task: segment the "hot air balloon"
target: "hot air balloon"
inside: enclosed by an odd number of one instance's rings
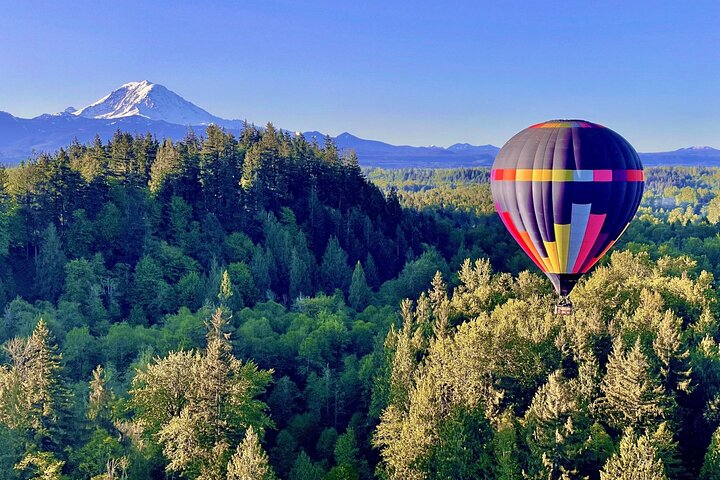
[[[491,189],[496,209],[507,229],[523,250],[551,281],[560,298],[555,313],[570,314],[573,308],[568,296],[580,277],[589,270],[613,245],[622,234],[637,211],[644,188],[643,168],[637,152],[623,137],[608,128],[582,120],[553,120],[531,126],[512,137],[502,148],[495,159],[491,172]]]

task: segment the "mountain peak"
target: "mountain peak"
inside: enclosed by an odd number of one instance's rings
[[[138,116],[153,120],[159,120],[174,124],[185,125],[206,125],[211,123],[224,124],[224,120],[195,105],[163,86],[146,80],[128,82],[96,102],[71,113],[77,116],[98,119],[115,119]]]
[[[714,148],[707,146],[691,146],[680,150],[704,151],[711,151],[715,150]]]
[[[147,80],[140,80],[142,81],[129,82],[121,86],[121,88],[128,87],[132,88],[141,87],[151,86],[156,85],[151,82]]]

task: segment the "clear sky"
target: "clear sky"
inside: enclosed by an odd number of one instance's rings
[[[554,118],[582,118],[606,125],[622,134],[641,151],[659,151],[694,145],[720,146],[720,0],[666,1],[414,1],[281,1],[273,0],[210,2],[186,1],[64,1],[0,0],[0,109],[25,118],[89,104],[126,82],[145,79],[160,83],[212,113],[225,118],[239,118],[295,130],[318,130],[335,135],[347,131],[359,136],[401,144],[446,146],[456,142],[502,145],[511,135],[531,124]]]

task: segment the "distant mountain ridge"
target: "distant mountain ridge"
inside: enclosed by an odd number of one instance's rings
[[[346,132],[334,137],[337,147],[342,150],[355,150],[362,165],[386,168],[420,167],[435,168],[448,168],[482,166],[490,166],[500,148],[491,145],[479,146],[470,146],[471,148],[459,150],[434,146],[423,147],[402,145],[398,146],[375,140],[363,139]],[[316,131],[302,133],[308,141],[316,141],[321,144],[326,135]]]
[[[110,139],[116,130],[145,135],[148,131],[159,138],[182,139],[190,129],[200,136],[208,125],[216,124],[237,135],[242,128],[244,121],[223,119],[212,114],[161,85],[144,80],[124,84],[99,100],[80,109],[70,107],[62,113],[41,115],[32,119],[19,118],[0,110],[0,163],[12,165],[30,157],[33,153],[52,152],[71,143],[75,138],[82,143],[91,142],[97,134],[104,141]],[[457,143],[448,147],[395,145],[376,140],[366,139],[345,132],[335,137],[335,142],[340,150],[355,150],[362,166],[389,168],[446,168],[490,166],[499,150],[497,146]],[[688,147],[669,152],[645,153],[640,154],[645,165],[720,166],[720,151],[711,147]],[[316,130],[301,133],[308,140],[322,144],[326,135]]]
[[[680,165],[685,166],[720,166],[720,150],[707,146],[694,146],[667,152],[643,153],[639,154],[644,166]]]

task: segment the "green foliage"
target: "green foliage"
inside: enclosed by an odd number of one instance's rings
[[[359,261],[358,261],[353,272],[350,285],[348,300],[351,306],[356,310],[360,311],[364,309],[370,301],[372,293],[368,285],[364,271]]]
[[[717,171],[703,168],[648,169],[643,207],[615,248],[574,290],[575,316],[555,317],[551,287],[513,241],[494,212],[486,169],[361,171],[352,152],[341,154],[331,138],[312,143],[274,128],[246,125],[238,137],[217,127],[173,141],[118,133],[106,145],[100,140],[36,158],[0,173],[0,340],[5,346],[0,361],[0,476],[23,478],[44,473],[79,478],[226,478],[230,467],[244,471],[265,463],[284,478],[378,478],[591,478],[636,475],[628,466],[639,462],[651,478],[713,478],[720,408],[720,334],[715,280],[720,274]],[[227,317],[208,320],[219,303]],[[260,453],[261,438],[267,438],[269,458]],[[25,457],[25,471],[14,469]]]
[[[720,479],[720,426],[713,434],[711,442],[705,455],[704,462],[700,474],[700,478],[704,480],[716,480]]]
[[[101,344],[98,338],[91,334],[87,326],[85,327],[75,327],[67,333],[63,349],[63,362],[69,375],[77,379],[85,379],[89,378],[95,366],[101,357]]]
[[[635,428],[651,428],[657,425],[664,419],[670,416],[668,411],[670,406],[660,382],[651,372],[649,363],[641,350],[640,337],[626,354],[621,343],[616,342],[607,364],[607,371],[601,386],[604,395],[598,399],[599,408],[607,415],[609,424],[620,431],[628,427]]]
[[[108,463],[123,456],[124,450],[118,439],[114,437],[107,431],[101,428],[97,428],[92,434],[88,442],[76,451],[70,456],[69,463],[73,465],[76,472],[84,478],[92,478],[106,472]]]
[[[329,240],[324,253],[320,270],[322,284],[326,293],[331,293],[337,288],[346,290],[349,282],[351,274],[349,270],[347,253],[343,250],[338,241],[337,237],[333,236]]]
[[[234,294],[232,285],[230,279],[230,277],[227,270],[224,270],[222,276],[222,281],[221,279],[220,289],[217,296],[219,301],[221,305],[227,305]]]
[[[58,428],[66,409],[69,393],[64,384],[61,375],[61,355],[57,353],[57,348],[44,321],[41,318],[32,334],[27,340],[18,338],[6,344],[6,351],[12,362],[10,368],[0,369],[0,422],[9,429],[18,431],[26,435],[42,448],[57,447],[62,433]]]
[[[155,360],[135,376],[131,392],[131,402],[147,435],[156,436],[168,461],[167,469],[188,475],[215,476],[225,474],[234,447],[238,444],[239,434],[245,430],[247,444],[237,454],[239,459],[230,461],[239,478],[245,478],[242,468],[250,468],[243,459],[255,447],[256,439],[247,427],[263,428],[273,425],[265,413],[265,404],[255,399],[269,384],[272,371],[259,370],[253,362],[244,363],[233,356],[228,336],[224,331],[227,321],[219,307],[207,323],[207,346],[203,352],[176,352]]]
[[[56,301],[61,291],[64,274],[64,267],[66,262],[66,258],[62,249],[55,225],[50,223],[44,231],[43,231],[38,253],[35,259],[35,292],[38,297],[52,301]]]
[[[147,315],[152,319],[158,318],[165,310],[165,302],[170,289],[163,277],[163,270],[160,263],[148,256],[144,256],[138,263],[135,269],[131,291],[133,301],[135,305],[142,307]]]
[[[652,444],[651,440],[644,434],[638,438],[630,428],[624,434],[620,442],[620,451],[610,458],[600,473],[601,480],[660,480],[669,478],[665,475],[663,462],[659,457],[658,451]]]
[[[243,441],[238,447],[228,463],[227,472],[227,480],[273,480],[275,476],[269,464],[267,454],[263,451],[257,434],[251,425],[247,430]]]
[[[78,209],[73,212],[69,227],[67,233],[67,247],[68,255],[73,258],[90,257],[94,240],[94,230],[92,222],[88,219],[87,212],[83,209]]]
[[[307,455],[303,449],[298,456],[288,477],[291,480],[316,480],[324,476],[324,469],[320,466],[313,463],[308,455]]]
[[[455,461],[474,448],[471,459],[449,467],[440,476],[516,478],[520,473],[539,478],[593,478],[604,467],[604,478],[685,478],[692,467],[679,454],[679,445],[690,439],[676,434],[677,425],[699,414],[688,411],[687,394],[701,388],[703,398],[714,398],[717,380],[710,376],[705,384],[693,381],[694,365],[698,364],[700,376],[712,370],[718,351],[714,341],[703,340],[696,357],[686,339],[691,330],[711,328],[707,310],[715,291],[702,273],[691,279],[683,269],[674,270],[670,258],[653,263],[642,254],[617,253],[606,267],[598,268],[573,294],[577,312],[571,317],[554,316],[550,310],[552,300],[544,286],[538,285],[526,274],[515,278],[493,273],[486,262],[465,263],[459,273],[460,283],[447,299],[439,276],[426,294],[421,295],[414,310],[408,300],[400,307],[404,325],[397,332],[392,328],[385,345],[390,356],[387,387],[380,383],[377,388],[387,389],[385,404],[373,441],[381,449],[383,474],[390,478],[432,478],[447,459]],[[487,420],[486,436],[475,440],[463,432],[481,433],[484,429],[473,425],[473,412],[482,412]],[[616,457],[614,436],[628,427],[639,433],[624,440]],[[644,462],[638,477],[630,467],[635,462]],[[466,439],[456,448],[444,438]],[[680,323],[673,312],[682,309],[685,320]],[[448,438],[443,434],[448,427],[454,433]]]
[[[64,462],[56,459],[52,453],[46,452],[28,453],[14,468],[21,471],[30,471],[29,479],[34,480],[61,480],[65,478],[61,473]]]

